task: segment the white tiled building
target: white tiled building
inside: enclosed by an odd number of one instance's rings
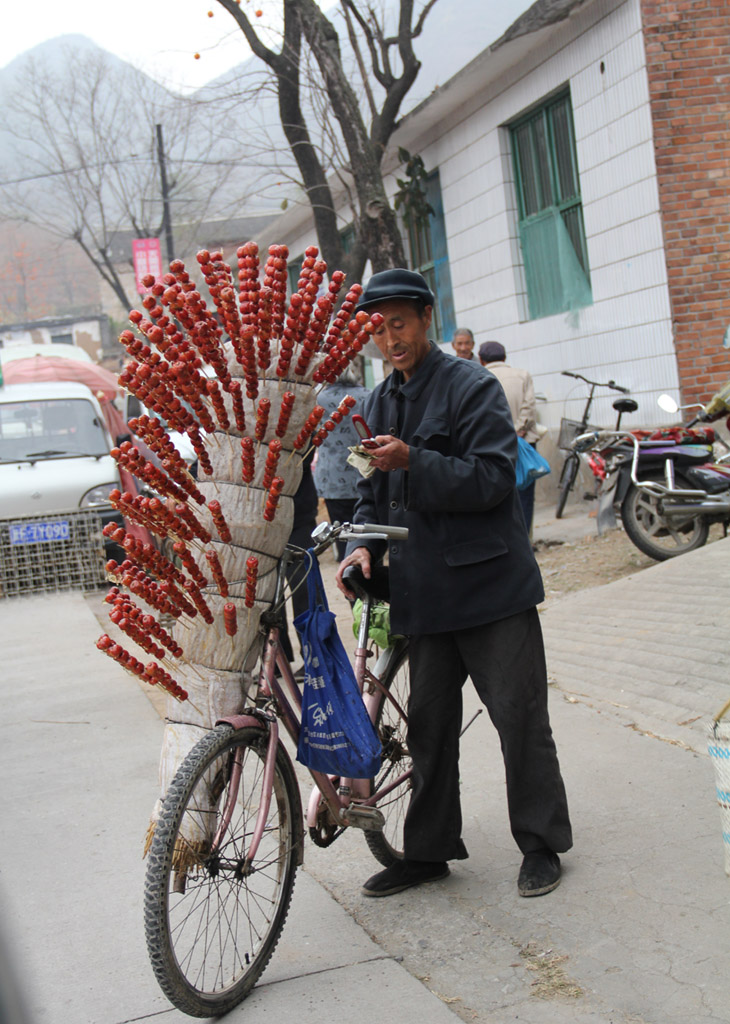
[[[443,199],[456,321],[473,329],[478,343],[491,337],[504,343],[510,361],[533,372],[537,389],[549,399],[541,414],[545,422],[556,427],[563,412],[565,396],[572,391],[582,397],[567,405],[567,415],[578,416],[585,389],[559,374],[569,368],[596,380],[614,379],[630,388],[640,405],[643,424],[662,419],[653,399],[659,391],[679,389],[663,243],[639,0],[598,0],[577,7],[569,19],[483,54],[405,121],[397,140],[422,156],[427,168],[438,168]],[[567,85],[572,109],[592,300],[592,304],[531,320],[518,227],[519,215],[510,123]],[[596,403],[594,418],[598,423],[612,418],[611,396]],[[510,59],[510,50],[521,46],[522,52]]]

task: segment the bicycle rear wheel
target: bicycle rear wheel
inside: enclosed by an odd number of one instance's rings
[[[567,457],[564,463],[559,484],[559,490],[558,501],[556,509],[556,518],[561,518],[570,492],[573,487],[578,474],[579,464],[579,459],[577,455],[572,454]]]
[[[194,1017],[221,1016],[242,1001],[254,986],[274,951],[287,915],[302,845],[300,796],[291,763],[281,748],[277,752],[270,809],[255,861],[249,868],[246,858],[263,790],[263,775],[268,733],[254,726],[237,730],[221,725],[196,744],[179,769],[165,797],[149,853],[144,900],[145,928],[149,955],[156,978],[167,998],[180,1010]],[[234,803],[229,825],[214,851],[212,841],[222,823],[222,812],[230,800]],[[235,769],[241,769],[238,783]]]
[[[373,789],[377,792],[410,768],[412,764],[407,745],[406,723],[394,706],[383,694],[376,716],[375,727],[382,743],[381,769],[373,781]],[[377,806],[385,818],[384,831],[365,831],[365,839],[372,854],[385,868],[403,858],[403,826],[411,791],[410,780],[400,785],[377,802]],[[381,684],[394,698],[402,709],[406,711],[410,692],[410,678],[407,646],[403,645],[395,650],[380,679]]]

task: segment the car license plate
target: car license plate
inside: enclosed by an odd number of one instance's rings
[[[10,541],[11,545],[58,541],[71,539],[69,522],[65,520],[53,520],[10,524]]]

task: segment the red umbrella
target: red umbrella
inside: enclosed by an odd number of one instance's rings
[[[120,391],[117,378],[113,373],[94,363],[68,358],[45,355],[7,361],[2,364],[3,379],[6,384],[16,384],[43,381],[70,381],[84,384],[103,402],[111,402]]]

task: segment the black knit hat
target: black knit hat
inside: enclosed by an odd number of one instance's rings
[[[402,268],[396,268],[374,274],[368,282],[357,306],[357,311],[366,309],[376,304],[395,299],[407,299],[419,302],[425,306],[434,306],[435,298],[424,279],[419,273]]]

